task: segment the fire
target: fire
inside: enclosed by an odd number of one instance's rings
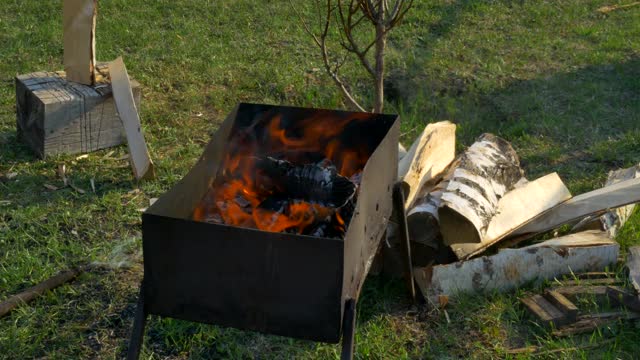
[[[358,179],[369,157],[370,149],[357,144],[351,144],[342,138],[344,132],[352,123],[370,118],[363,114],[353,114],[333,118],[328,121],[326,112],[318,111],[316,115],[302,120],[292,121],[279,114],[257,121],[249,126],[237,129],[231,136],[227,154],[221,170],[207,193],[193,213],[193,220],[211,222],[275,232],[291,232],[301,234],[325,234],[329,226],[335,233],[344,234],[351,215],[322,202],[303,198],[283,198],[282,193],[287,194],[285,186],[264,172],[257,163],[267,157],[284,160],[296,166],[308,164],[324,164],[320,166],[335,166],[335,170],[341,177]],[[295,173],[299,177],[312,170],[325,171],[319,166]],[[313,183],[312,178],[308,187],[312,188],[318,185]]]

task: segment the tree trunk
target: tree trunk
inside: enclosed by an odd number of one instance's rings
[[[384,53],[386,45],[386,36],[384,18],[384,12],[382,8],[382,1],[380,2],[379,17],[377,20],[376,27],[375,62],[376,60],[375,73],[375,96],[374,113],[382,113],[384,105]]]

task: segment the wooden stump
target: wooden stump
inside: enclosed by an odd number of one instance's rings
[[[41,158],[57,154],[72,154],[89,152],[122,144],[126,141],[122,122],[119,117],[113,100],[110,83],[107,79],[109,70],[105,64],[98,65],[98,78],[95,86],[89,86],[67,81],[64,72],[39,72],[16,76],[17,128],[18,136],[31,147],[34,152]],[[136,105],[139,109],[141,99],[141,91],[139,83],[132,81],[133,92]]]

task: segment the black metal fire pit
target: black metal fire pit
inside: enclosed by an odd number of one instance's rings
[[[261,105],[239,104],[224,121],[197,163],[183,179],[159,199],[142,215],[144,263],[144,279],[141,286],[139,305],[129,349],[129,359],[138,358],[147,315],[150,314],[310,340],[337,343],[343,333],[343,356],[349,358],[353,351],[353,329],[355,322],[355,305],[366,276],[392,213],[392,196],[395,188],[396,204],[402,209],[401,191],[394,186],[397,172],[399,125],[398,116]],[[255,132],[254,141],[260,142],[264,133],[279,132],[296,141],[306,135],[295,125],[311,119],[316,129],[334,129],[343,126],[333,139],[358,150],[366,156],[352,216],[346,225],[344,239],[319,237],[281,232],[273,232],[193,220],[193,213],[221,174],[222,167],[238,134]],[[300,146],[291,146],[291,158],[300,160]],[[339,169],[342,154],[333,154]],[[273,127],[273,119],[278,119],[277,128]]]

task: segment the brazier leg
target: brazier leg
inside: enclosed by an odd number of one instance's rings
[[[127,360],[137,360],[142,346],[147,317],[146,307],[144,301],[144,282],[140,289],[140,293],[134,320],[134,324],[131,335],[127,356]]]
[[[356,300],[352,299],[348,299],[345,304],[345,311],[343,319],[343,332],[342,345],[341,360],[352,360],[354,352],[355,325],[356,321]]]
[[[412,301],[416,303],[416,294],[413,273],[413,268],[411,258],[411,252],[407,221],[406,213],[404,205],[405,201],[404,192],[401,183],[395,183],[393,190],[393,204],[399,226],[398,227],[401,243],[404,251],[405,265],[405,277]]]

